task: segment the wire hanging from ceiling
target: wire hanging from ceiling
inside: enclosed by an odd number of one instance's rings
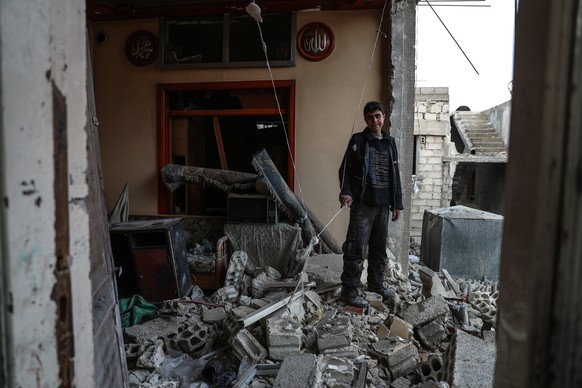
[[[279,115],[283,128],[288,149],[293,168],[294,174],[296,178],[302,204],[305,209],[306,207],[299,177],[294,157],[293,157],[283,116],[278,97],[274,79],[268,55],[266,42],[265,42],[261,26],[262,21],[261,10],[254,0],[244,9],[255,20],[258,27],[262,47],[265,55],[266,63],[270,78]],[[388,0],[385,0],[384,2],[378,27],[376,30],[376,35],[367,71],[364,80],[362,89],[352,125],[351,129],[350,138],[354,131],[356,121],[361,106],[374,59],[379,37],[381,34],[385,39],[388,35],[381,31]],[[315,238],[317,239],[323,232],[339,214],[345,207],[341,207],[339,211],[336,213]],[[342,179],[342,184],[345,177],[345,170]]]

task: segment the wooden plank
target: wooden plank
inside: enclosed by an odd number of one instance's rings
[[[220,159],[221,164],[221,168],[225,170],[228,170],[227,162],[221,133],[219,120],[218,116],[213,116],[213,126],[217,144],[218,151]]]
[[[261,116],[268,115],[279,116],[279,109],[263,108],[265,109],[231,109],[209,110],[172,110],[168,111],[168,116],[173,117],[197,117],[204,116],[202,117],[215,116],[223,117],[234,116]],[[288,113],[288,109],[283,109],[282,107],[281,112],[284,115]]]
[[[462,294],[458,285],[451,276],[446,269],[442,268],[441,271],[450,285],[453,290],[457,296],[461,296]]]

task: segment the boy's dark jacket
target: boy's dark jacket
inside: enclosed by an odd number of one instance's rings
[[[361,203],[366,183],[366,175],[369,168],[369,141],[376,140],[376,137],[366,128],[361,132],[354,134],[351,138],[347,148],[341,165],[339,171],[340,190],[340,195],[350,195],[354,201]],[[403,209],[401,183],[399,170],[397,149],[394,138],[382,130],[383,137],[380,141],[388,141],[390,154],[392,182],[391,187],[392,194],[389,199],[389,205],[391,210],[396,209]]]

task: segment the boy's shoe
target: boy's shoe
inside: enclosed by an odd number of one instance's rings
[[[368,288],[368,291],[376,293],[382,296],[383,300],[384,301],[391,312],[394,312],[397,302],[398,298],[395,292],[395,291],[390,288],[381,287],[380,289]]]
[[[396,293],[392,289],[383,287],[378,289],[372,288],[368,288],[368,291],[376,293],[382,296],[383,300],[385,301],[393,299],[396,297]]]
[[[367,300],[362,296],[357,293],[357,291],[350,291],[352,292],[344,293],[342,292],[340,299],[349,305],[362,308],[367,307],[369,304]]]

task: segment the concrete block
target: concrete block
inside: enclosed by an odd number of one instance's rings
[[[372,344],[372,348],[371,353],[377,357],[382,365],[384,365],[390,372],[393,380],[406,375],[416,368],[420,360],[417,348],[412,342],[402,342],[394,337],[387,340],[382,340]]]
[[[419,367],[419,372],[423,383],[430,381],[437,382],[441,381],[442,377],[443,367],[441,357],[438,355],[431,355],[426,361],[422,361]]]
[[[421,256],[428,267],[437,272],[444,268],[454,277],[461,277],[467,279],[483,279],[498,280],[499,274],[503,220],[502,216],[462,206],[451,207],[426,210],[424,214],[421,250]]]
[[[222,322],[226,319],[227,315],[225,309],[222,307],[218,307],[220,308],[216,308],[205,310],[203,316],[203,322],[211,324],[214,323]]]
[[[302,337],[301,324],[293,320],[282,318],[270,318],[266,320],[267,334],[267,338],[269,349],[269,357],[274,360],[281,360],[290,355],[300,354],[302,342]]]
[[[300,354],[302,355],[287,356],[284,360],[278,373],[273,387],[280,388],[288,388],[307,387],[312,386],[312,382],[314,379],[317,357],[312,354]]]
[[[326,353],[335,348],[342,348],[350,346],[353,335],[353,329],[350,321],[348,317],[340,317],[325,325],[318,327],[318,335],[317,342],[320,353]]]
[[[202,354],[212,345],[212,341],[209,335],[207,327],[203,324],[198,322],[194,322],[184,328],[180,328],[179,332],[168,335],[166,339],[166,343],[170,348],[184,352],[193,356]]]
[[[258,363],[267,357],[267,351],[250,332],[246,329],[242,329],[234,336],[232,346],[233,350],[233,354],[240,360],[242,360],[244,356],[247,356],[251,362],[256,364]]]
[[[160,366],[163,362],[165,358],[165,354],[163,350],[163,340],[157,340],[156,343],[146,348],[145,352],[140,355],[137,361],[137,367],[158,370]]]
[[[232,303],[237,301],[239,296],[239,292],[233,285],[229,286],[223,287],[219,289],[210,297],[210,301],[215,304],[221,304],[227,302]]]
[[[317,387],[336,387],[341,388],[343,387],[348,388],[352,387],[352,383],[354,378],[354,366],[351,360],[344,358],[334,357],[327,355],[319,355],[317,359],[317,374],[312,386]]]
[[[158,318],[145,322],[141,324],[132,326],[124,329],[124,336],[127,342],[137,343],[152,342],[159,338],[166,338],[170,335],[177,333],[180,329],[180,328],[186,324],[187,318],[180,316],[171,316],[166,318]]]
[[[439,344],[447,337],[447,333],[445,328],[443,324],[438,320],[434,320],[423,326],[419,327],[416,331],[417,337],[421,344],[428,349],[433,349]]]
[[[456,332],[443,356],[443,372],[442,379],[448,383],[451,387],[469,387],[486,388],[493,386],[496,357],[496,348],[477,337],[459,330]]]
[[[430,297],[430,298],[409,306],[402,312],[402,318],[409,323],[415,328],[425,324],[449,313],[449,309],[444,297],[440,295]]]

